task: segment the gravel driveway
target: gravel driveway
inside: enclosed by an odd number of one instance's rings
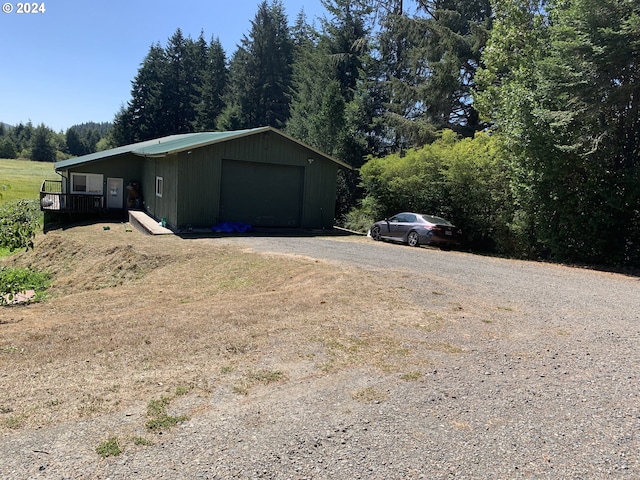
[[[82,454],[83,437],[63,425],[45,431],[10,434],[0,440],[0,478],[164,478],[246,478],[481,479],[554,478],[565,479],[640,478],[640,283],[636,277],[537,263],[505,260],[462,253],[378,243],[359,237],[252,237],[209,240],[265,252],[314,257],[374,274],[395,301],[413,302],[429,311],[446,310],[450,327],[435,333],[441,341],[460,346],[461,352],[435,351],[429,367],[412,380],[371,369],[348,370],[265,388],[240,401],[229,392],[213,391],[210,408],[172,431],[164,441],[151,447],[104,460]],[[369,402],[357,402],[349,392],[356,388],[369,388],[384,395]],[[90,421],[92,430],[107,429],[113,418],[104,417]]]

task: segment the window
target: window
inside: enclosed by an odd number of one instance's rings
[[[102,195],[103,193],[103,174],[71,173],[71,193]]]
[[[396,215],[390,219],[390,222],[397,223],[404,223],[408,221],[407,216],[406,214],[398,214]]]
[[[156,196],[158,197],[162,197],[163,193],[163,177],[156,177]]]

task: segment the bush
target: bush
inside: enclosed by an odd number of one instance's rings
[[[366,197],[361,201],[359,206],[353,209],[346,214],[343,219],[343,223],[344,227],[353,231],[362,232],[367,232],[368,230],[374,222],[380,219],[377,213],[378,209],[375,204],[375,199],[372,197]]]
[[[510,226],[513,220],[514,208],[505,162],[504,148],[498,138],[482,133],[477,133],[474,138],[458,139],[453,131],[442,131],[439,139],[432,144],[381,158],[373,158],[363,165],[360,172],[366,195],[361,207],[351,212],[344,222],[356,224],[368,213],[373,213],[377,220],[404,211],[413,211],[441,216],[451,221],[463,230],[468,246],[474,250],[512,253],[515,244]]]
[[[0,248],[6,248],[12,251],[23,248],[28,249],[33,247],[33,240],[39,226],[41,216],[37,200],[18,200],[18,201],[7,203],[0,208]]]

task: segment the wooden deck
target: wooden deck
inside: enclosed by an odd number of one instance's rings
[[[129,212],[129,222],[136,228],[144,233],[155,235],[173,234],[173,231],[168,228],[163,227],[154,219],[142,211],[130,210]]]
[[[64,209],[61,204],[64,200],[63,194],[56,193],[52,193],[42,192],[40,201],[41,209],[44,210],[48,210],[59,211]]]
[[[66,213],[98,213],[105,210],[105,201],[103,195],[81,194],[71,194],[62,192],[62,181],[48,180],[44,180],[41,187],[40,194],[40,206],[43,211],[47,210]]]

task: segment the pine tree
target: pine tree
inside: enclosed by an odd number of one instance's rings
[[[286,130],[297,138],[359,167],[367,151],[366,137],[370,119],[367,115],[365,84],[367,66],[370,62],[367,48],[369,15],[372,9],[368,1],[336,0],[322,2],[333,16],[322,20],[322,32],[316,32],[306,24],[303,17],[298,18],[295,29],[297,49],[294,73],[294,92],[291,117]]]
[[[231,58],[229,72],[229,87],[225,96],[226,107],[218,120],[218,128],[224,130],[243,128],[250,128],[269,125],[281,129],[289,116],[289,94],[292,79],[293,47],[282,3],[276,0],[270,5],[264,0],[259,6],[249,34],[242,37],[241,44]]]
[[[296,57],[293,70],[293,86],[294,94],[291,107],[291,115],[286,127],[287,133],[329,154],[336,155],[339,149],[339,136],[344,126],[344,115],[345,101],[341,94],[340,88],[326,43],[319,44],[319,34],[306,24],[305,16],[300,15],[297,19],[295,27]]]
[[[206,60],[206,44],[201,35],[198,41],[183,37],[182,30],[178,29],[169,40],[165,52],[165,64],[161,74],[160,96],[163,107],[163,112],[158,123],[158,136],[193,132],[196,120],[196,105],[198,101],[198,90],[202,82],[202,75]]]
[[[478,67],[490,26],[491,8],[489,0],[424,0],[419,3],[418,11],[414,15],[404,11],[401,0],[390,1],[384,14],[377,42],[379,51],[379,80],[383,86],[378,93],[385,106],[381,123],[385,125],[383,141],[393,149],[401,149],[425,144],[436,139],[436,131],[447,128],[468,136],[482,128],[471,95],[475,82],[475,72]]]
[[[35,128],[31,141],[31,159],[36,161],[49,162],[56,162],[56,150],[53,145],[51,136],[52,134],[51,130],[43,124],[41,124]]]
[[[544,4],[522,0],[496,0],[496,24],[483,58],[485,66],[479,73],[478,107],[496,124],[496,131],[504,137],[511,151],[511,181],[530,241],[538,254],[565,261],[634,266],[640,264],[640,254],[637,246],[640,241],[640,166],[637,153],[640,149],[639,98],[640,7],[636,3],[611,0],[571,0]]]
[[[206,53],[205,63],[202,75],[202,84],[199,90],[199,97],[196,109],[197,111],[196,129],[200,131],[214,130],[216,127],[216,120],[224,108],[224,102],[223,95],[227,85],[228,75],[228,71],[226,63],[226,56],[219,38],[214,38],[209,44]]]
[[[4,158],[13,159],[17,157],[17,150],[14,141],[8,136],[4,136],[0,138],[0,158]]]
[[[163,84],[167,62],[164,49],[158,44],[153,44],[150,49],[132,83],[132,97],[125,106],[123,106],[114,119],[114,125],[113,138],[118,145],[128,144],[159,137],[164,134],[166,122],[165,118],[167,105],[164,104],[163,91]]]
[[[66,146],[68,153],[74,156],[80,156],[84,155],[88,152],[79,135],[75,128],[69,128],[66,133]]]

